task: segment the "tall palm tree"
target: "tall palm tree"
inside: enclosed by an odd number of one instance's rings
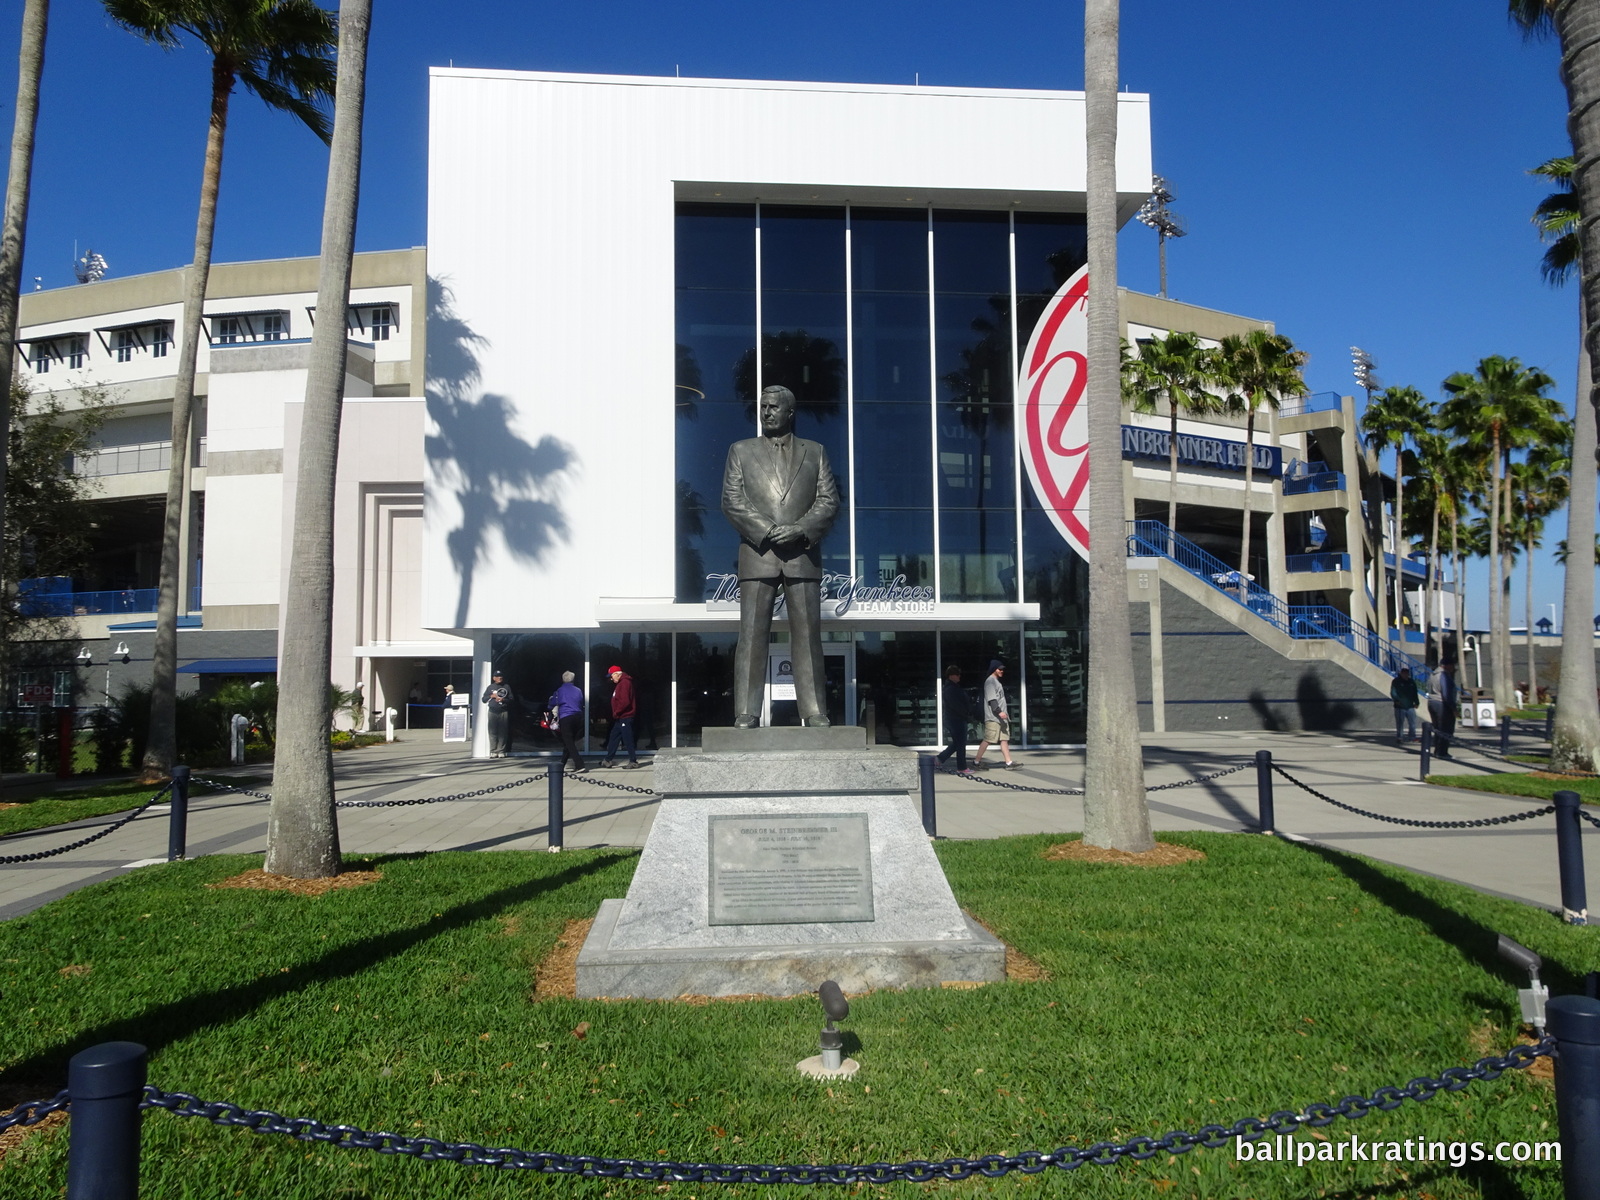
[[[1168,531],[1175,535],[1177,528],[1178,423],[1180,414],[1199,416],[1219,411],[1221,401],[1207,389],[1212,380],[1212,355],[1195,333],[1171,330],[1166,337],[1142,340],[1122,362],[1122,392],[1124,401],[1140,412],[1154,413],[1163,404],[1169,413],[1169,482]]]
[[[1525,633],[1528,667],[1528,695],[1532,701],[1537,701],[1538,685],[1533,609],[1533,552],[1540,546],[1545,520],[1563,505],[1569,492],[1570,458],[1570,429],[1562,425],[1557,439],[1530,447],[1525,460],[1511,464],[1510,479],[1515,500],[1512,527],[1524,553],[1525,577]]]
[[[1262,405],[1276,411],[1282,400],[1307,395],[1308,389],[1300,373],[1309,356],[1298,350],[1286,336],[1257,329],[1245,335],[1227,335],[1221,341],[1214,359],[1217,380],[1225,390],[1225,404],[1230,411],[1243,411],[1246,416],[1245,483],[1243,497],[1243,519],[1239,568],[1241,575],[1247,575],[1251,542],[1254,432],[1256,414]]]
[[[1361,427],[1370,448],[1379,454],[1392,445],[1396,450],[1396,483],[1394,552],[1396,559],[1396,593],[1395,626],[1401,626],[1405,536],[1404,513],[1405,455],[1407,441],[1413,441],[1429,427],[1432,407],[1422,393],[1413,387],[1388,387],[1370,399],[1361,421]],[[1380,573],[1380,579],[1386,579],[1386,566]],[[1382,554],[1381,537],[1377,553]]]
[[[26,0],[23,10],[17,97],[3,217],[0,221],[0,449],[9,444],[12,385],[15,366],[20,283],[31,182],[31,171],[48,17],[48,0]],[[4,526],[5,454],[0,452],[0,527]]]
[[[1600,7],[1571,0],[1508,0],[1509,16],[1531,38],[1555,33],[1561,46],[1560,73],[1568,101],[1568,135],[1577,167],[1571,176],[1577,209],[1588,226],[1600,217],[1600,172],[1593,169],[1600,160]],[[1596,502],[1593,456],[1597,447],[1593,364],[1600,353],[1600,239],[1580,234],[1580,318],[1583,335],[1574,430],[1574,462],[1582,467],[1574,474],[1569,516],[1569,542],[1574,546],[1573,559],[1565,573],[1563,629],[1586,629],[1593,609],[1593,563],[1590,558]],[[1600,767],[1600,704],[1595,704],[1595,671],[1590,643],[1569,647],[1563,637],[1563,702],[1558,704],[1551,758],[1557,766]],[[1575,673],[1566,674],[1570,659]]]
[[[1455,514],[1460,495],[1454,483],[1450,439],[1434,427],[1434,414],[1430,405],[1427,424],[1412,437],[1417,446],[1415,482],[1430,516],[1426,538],[1429,551],[1429,563],[1424,589],[1422,627],[1426,661],[1437,662],[1443,658],[1432,654],[1435,615],[1441,610],[1439,599],[1441,590],[1440,555],[1441,522],[1447,514]]]
[[[337,92],[323,220],[317,312],[330,315],[314,329],[299,450],[290,569],[295,586],[289,590],[283,622],[284,647],[279,676],[278,736],[265,865],[267,872],[302,878],[323,878],[338,873],[341,861],[329,739],[334,577],[333,536],[336,471],[348,342],[346,322],[331,317],[348,309],[359,190],[366,59],[372,0],[340,0]]]
[[[204,302],[208,283],[230,97],[239,82],[274,109],[292,114],[326,142],[330,131],[324,108],[334,89],[335,20],[312,0],[102,0],[107,13],[125,29],[169,51],[183,45],[186,36],[200,43],[211,55],[210,115],[202,178],[193,263],[187,279],[172,410],[172,450],[164,518],[157,618],[152,661],[150,733],[141,773],[149,780],[168,775],[175,755],[176,635],[183,509],[187,498],[194,384]]]
[[[1091,845],[1142,853],[1154,847],[1145,792],[1135,693],[1126,579],[1125,522],[1120,444],[1119,324],[1116,251],[1117,201],[1116,175],[1119,0],[1085,0],[1086,215],[1089,282],[1087,388],[1090,473],[1089,652],[1084,840]]]
[[[1491,356],[1480,361],[1473,375],[1458,371],[1442,383],[1450,397],[1441,408],[1441,419],[1447,428],[1470,445],[1487,450],[1490,479],[1488,525],[1491,572],[1490,609],[1493,690],[1497,704],[1504,709],[1512,704],[1509,623],[1503,598],[1505,570],[1500,547],[1505,469],[1512,448],[1525,444],[1543,428],[1552,403],[1547,393],[1555,382],[1537,368],[1524,368],[1518,359]]]
[[[1588,323],[1584,289],[1580,288],[1579,305],[1580,343],[1572,432],[1573,453],[1568,516],[1569,541],[1578,548],[1564,568],[1562,629],[1587,630],[1594,603],[1594,556],[1597,494],[1596,455],[1600,450],[1594,401],[1592,359],[1585,339]],[[1600,765],[1600,703],[1596,690],[1596,672],[1590,637],[1563,637],[1561,647],[1561,701],[1557,706],[1552,739],[1552,763],[1557,769],[1591,771]],[[1573,183],[1574,159],[1570,156],[1548,160],[1532,172],[1555,183],[1555,190],[1537,205],[1534,221],[1547,244],[1540,271],[1547,283],[1560,287],[1579,269],[1582,258],[1579,215]]]

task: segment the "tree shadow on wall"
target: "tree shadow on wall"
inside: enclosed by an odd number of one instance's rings
[[[1296,702],[1299,709],[1301,729],[1308,731],[1333,731],[1346,729],[1357,718],[1357,712],[1354,706],[1346,702],[1330,700],[1319,678],[1311,673],[1302,674],[1296,689]]]
[[[525,562],[540,562],[557,543],[569,540],[570,528],[559,501],[569,475],[575,468],[575,456],[569,444],[546,434],[533,445],[512,431],[511,424],[521,405],[506,396],[480,392],[480,352],[489,343],[455,313],[450,291],[438,278],[427,279],[428,317],[426,402],[431,428],[424,445],[436,487],[453,492],[460,510],[460,525],[447,534],[446,543],[459,580],[454,627],[463,628],[468,620],[476,570],[486,556],[491,535],[496,533],[510,555]]]

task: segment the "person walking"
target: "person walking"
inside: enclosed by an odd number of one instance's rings
[[[942,765],[954,754],[957,762],[957,772],[963,775],[971,775],[966,754],[969,724],[972,716],[970,700],[961,684],[962,672],[958,664],[947,664],[942,692],[942,704],[947,746],[935,759]]]
[[[512,689],[504,682],[503,673],[496,668],[491,675],[491,682],[480,699],[487,707],[487,720],[491,759],[503,757],[509,752],[509,740],[510,712],[513,701]]]
[[[1459,691],[1455,677],[1455,662],[1448,659],[1441,663],[1435,675],[1434,692],[1430,694],[1429,705],[1433,728],[1433,740],[1432,753],[1436,758],[1451,759],[1449,749],[1456,721],[1459,702]]]
[[[588,770],[577,747],[576,738],[582,722],[583,704],[582,692],[575,684],[575,673],[569,670],[562,673],[562,683],[551,696],[548,703],[549,710],[556,716],[556,731],[563,747],[562,769],[571,764],[573,774],[582,773]]]
[[[1003,683],[1005,665],[1000,659],[991,660],[989,673],[984,680],[982,698],[984,727],[983,736],[972,764],[974,769],[983,766],[983,758],[990,744],[998,742],[1003,757],[1005,768],[1014,769],[1020,766],[1012,760],[1009,744],[1009,720]]]
[[[1389,694],[1394,707],[1397,744],[1418,740],[1417,710],[1419,703],[1418,688],[1409,668],[1402,667],[1392,683]]]
[[[614,665],[607,671],[614,685],[611,700],[612,727],[608,737],[603,768],[612,768],[620,744],[625,746],[629,760],[622,769],[638,769],[634,724],[637,713],[637,700],[633,681],[620,666]]]

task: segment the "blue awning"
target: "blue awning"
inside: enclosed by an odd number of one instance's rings
[[[177,668],[178,673],[217,674],[253,674],[276,673],[278,666],[277,657],[250,658],[204,659],[195,661]]]

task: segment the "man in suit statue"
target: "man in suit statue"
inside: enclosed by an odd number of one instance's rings
[[[785,386],[764,388],[758,404],[762,436],[735,442],[729,448],[723,484],[722,511],[741,536],[738,563],[741,616],[734,674],[735,728],[752,728],[759,725],[774,601],[780,585],[784,591],[790,634],[790,651],[799,713],[806,726],[827,726],[821,629],[821,541],[838,513],[838,488],[821,444],[793,436],[794,396]]]

